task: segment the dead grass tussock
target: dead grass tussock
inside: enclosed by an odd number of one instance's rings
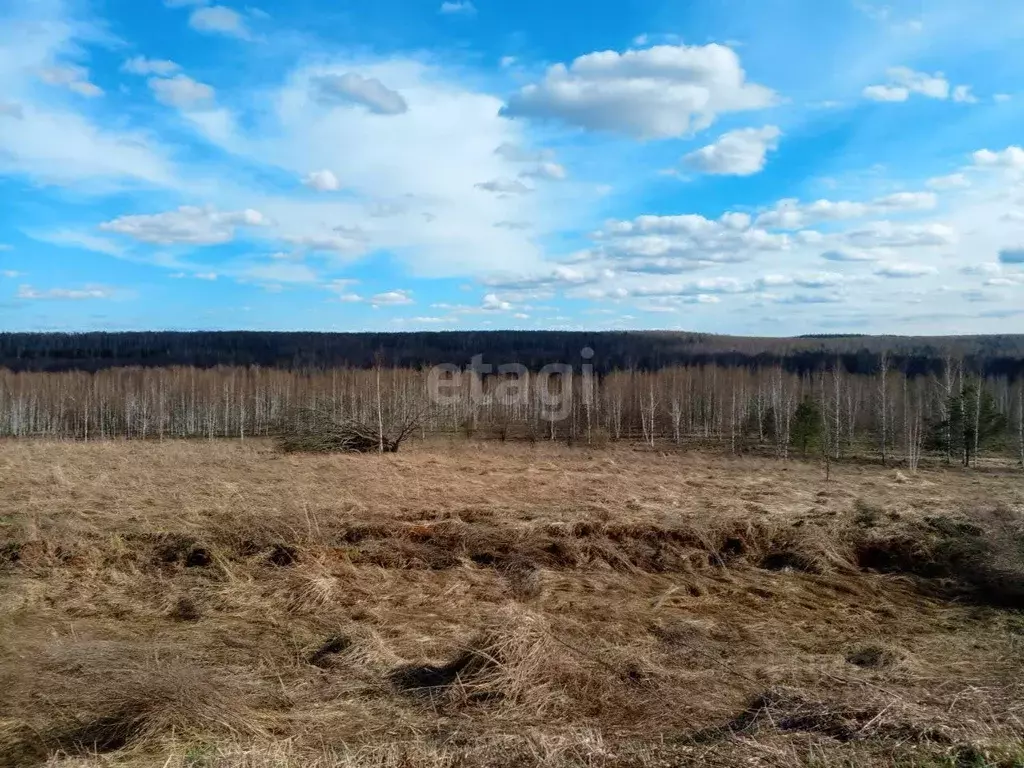
[[[0,446],[0,467],[11,499],[0,534],[0,681],[9,695],[0,705],[1,764],[251,766],[494,766],[825,765],[956,764],[962,755],[1013,753],[1021,726],[1019,626],[1015,620],[1024,490],[1009,477],[928,472],[899,484],[872,467],[838,467],[827,486],[814,466],[546,446],[460,446],[369,456],[280,455],[262,442],[233,443],[99,444],[6,443]]]

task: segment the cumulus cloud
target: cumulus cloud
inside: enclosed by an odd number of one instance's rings
[[[935,194],[930,192],[901,192],[881,197],[873,201],[873,207],[882,210],[919,211],[934,209],[937,205],[937,198]]]
[[[880,256],[878,253],[870,250],[850,248],[839,248],[823,252],[820,257],[828,261],[839,262],[870,262],[879,260]]]
[[[1019,170],[1024,169],[1024,149],[1018,146],[1012,146],[1000,151],[995,151],[984,149],[974,152],[972,156],[975,165],[982,168],[989,168]]]
[[[347,73],[339,75],[332,74],[315,77],[310,80],[316,98],[321,103],[328,106],[347,105],[359,105],[378,115],[398,115],[406,112],[408,108],[406,100],[397,92],[388,88],[378,79],[371,77],[366,78],[356,73]]]
[[[875,270],[874,274],[880,277],[900,279],[919,277],[936,274],[937,272],[936,268],[931,266],[909,263],[896,263],[881,266]]]
[[[553,268],[539,273],[513,276],[508,275],[490,277],[483,280],[484,285],[497,289],[505,293],[546,292],[557,288],[574,287],[595,283],[602,277],[609,277],[612,273],[598,273],[566,265],[558,265]]]
[[[889,84],[867,86],[863,92],[864,97],[876,101],[906,101],[912,93],[935,99],[948,99],[950,94],[950,85],[941,72],[930,74],[915,71],[907,67],[900,66],[887,69]],[[970,90],[968,86],[960,86],[967,89],[966,94]]]
[[[409,291],[405,290],[395,290],[391,291],[378,293],[370,297],[368,300],[373,306],[393,306],[408,305],[414,303]]]
[[[39,71],[39,78],[50,85],[66,88],[82,96],[93,98],[103,96],[103,90],[90,81],[88,70],[78,66],[67,65],[47,67]]]
[[[510,311],[513,307],[510,302],[500,299],[498,295],[494,293],[488,293],[483,297],[481,309],[485,311]]]
[[[688,271],[710,263],[734,263],[748,260],[758,253],[784,250],[790,246],[788,235],[768,233],[765,229],[749,226],[749,216],[727,214],[716,221],[692,213],[675,216],[641,216],[629,221],[611,221],[592,236],[600,243],[595,254],[613,261],[626,271],[655,274],[670,274]]]
[[[760,172],[764,167],[768,151],[776,149],[781,132],[777,126],[766,126],[758,129],[748,128],[732,131],[723,135],[715,142],[686,155],[683,159],[683,164],[694,170],[710,174],[747,176]]]
[[[182,206],[176,210],[159,214],[123,216],[101,224],[100,230],[124,235],[143,242],[164,245],[182,244],[195,245],[211,245],[229,242],[234,239],[236,227],[249,227],[266,225],[266,219],[260,212],[250,209],[234,212],[219,212],[209,207]]]
[[[639,50],[593,52],[575,59],[569,66],[558,64],[550,66],[541,82],[524,86],[511,97],[502,112],[506,116],[557,120],[592,130],[609,131],[643,139],[674,138],[710,126],[719,114],[764,108],[775,102],[776,96],[769,88],[748,82],[738,56],[731,48],[717,44],[704,46],[663,45]]]
[[[455,1],[447,1],[442,3],[439,9],[439,13],[449,15],[472,15],[476,14],[477,10],[474,4],[468,0],[457,0]]]
[[[190,26],[197,31],[210,34],[218,34],[245,39],[250,38],[250,32],[243,18],[239,13],[228,7],[214,5],[216,6],[202,7],[198,8],[191,13],[189,19]]]
[[[879,221],[870,224],[863,228],[845,233],[844,237],[852,246],[866,248],[900,248],[948,246],[954,244],[957,238],[956,231],[948,225],[936,223],[914,224],[897,224],[886,221]]]
[[[818,222],[860,218],[869,214],[871,210],[869,205],[861,202],[820,200],[807,204],[802,204],[799,200],[792,198],[780,199],[772,208],[756,217],[757,226],[780,229],[797,230]]]
[[[861,218],[875,214],[890,214],[894,212],[910,212],[934,209],[937,204],[936,194],[929,192],[901,192],[880,197],[868,202],[819,200],[805,204],[796,199],[788,198],[778,201],[773,207],[759,215],[756,222],[759,226],[777,229],[798,230],[819,222],[846,220]]]
[[[171,106],[184,110],[188,110],[211,105],[214,99],[215,91],[211,86],[194,80],[188,76],[180,74],[170,78],[151,78],[146,82],[157,100],[166,105]]]
[[[338,179],[332,171],[325,169],[309,173],[303,180],[304,185],[319,192],[336,191],[341,187]]]
[[[934,177],[927,180],[926,185],[930,188],[941,191],[945,191],[966,188],[970,186],[970,182],[963,173],[954,173],[943,176]]]
[[[143,56],[136,56],[125,61],[122,66],[122,71],[131,74],[143,76],[153,75],[165,77],[175,74],[181,68],[178,64],[169,60],[159,60],[149,59]]]
[[[902,87],[893,87],[881,85],[866,86],[862,92],[863,96],[870,100],[881,102],[905,102],[909,97],[910,93],[909,89]]]

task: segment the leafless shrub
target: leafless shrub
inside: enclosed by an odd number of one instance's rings
[[[389,426],[371,426],[351,419],[337,420],[325,412],[302,407],[280,422],[275,431],[277,446],[282,452],[325,453],[394,453],[419,424],[420,414],[410,416]]]

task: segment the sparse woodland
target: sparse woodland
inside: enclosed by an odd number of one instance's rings
[[[915,467],[922,457],[969,465],[980,455],[1024,461],[1024,382],[1005,376],[979,377],[960,361],[947,359],[939,373],[911,376],[900,370],[883,353],[870,374],[851,374],[838,364],[814,372],[789,373],[780,366],[756,369],[706,365],[586,375],[579,365],[571,376],[520,379],[493,373],[479,382],[467,371],[446,382],[444,403],[431,396],[430,371],[405,368],[337,369],[303,372],[254,367],[111,368],[94,372],[0,372],[0,436],[86,439],[246,438],[268,436],[299,412],[316,411],[336,421],[387,427],[417,422],[412,438],[453,435],[512,440],[542,440],[599,445],[612,441],[641,441],[650,445],[697,446],[733,454],[755,452],[786,458],[793,454],[839,460],[856,456]]]

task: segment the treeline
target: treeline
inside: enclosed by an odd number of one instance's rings
[[[677,366],[743,368],[753,371],[780,367],[788,373],[807,374],[838,364],[848,373],[866,375],[876,370],[883,352],[890,356],[894,367],[913,376],[940,376],[949,357],[959,360],[966,371],[985,377],[1024,377],[1024,335],[999,335],[968,337],[910,337],[814,336],[784,339],[733,337],[691,333],[649,332],[453,331],[449,332],[365,333],[191,332],[0,334],[0,367],[16,371],[94,371],[119,367],[178,367],[256,366],[292,371],[324,371],[336,368],[368,369],[380,361],[390,367],[415,369],[445,363],[467,365],[473,356],[482,354],[488,363],[520,363],[535,371],[550,363],[579,364],[582,349],[594,349],[593,364],[598,374],[619,371],[656,371]]]
[[[899,462],[914,466],[928,453],[951,462],[972,463],[980,456],[1005,456],[1024,462],[1024,382],[1005,376],[976,377],[961,361],[948,359],[939,373],[911,376],[884,354],[872,374],[853,374],[836,364],[808,373],[792,373],[780,366],[752,370],[711,365],[666,367],[658,371],[619,371],[602,375],[581,366],[552,375],[493,374],[481,377],[465,369],[449,375],[425,369],[383,367],[296,371],[249,367],[112,368],[94,373],[75,371],[56,373],[0,371],[0,436],[93,439],[247,438],[271,435],[301,409],[370,425],[417,422],[416,436],[456,435],[515,440],[555,440],[587,445],[616,440],[713,447],[728,453],[765,452],[784,458],[796,453],[839,460],[852,456],[873,456],[886,463]]]

